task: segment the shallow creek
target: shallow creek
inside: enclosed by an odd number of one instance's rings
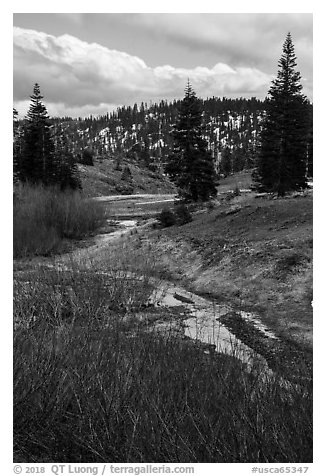
[[[183,314],[182,328],[185,336],[207,345],[207,352],[215,351],[229,354],[236,357],[246,364],[250,366],[253,360],[258,361],[268,370],[268,366],[265,359],[234,335],[226,326],[221,323],[220,318],[227,313],[234,311],[230,306],[222,305],[187,290],[181,286],[168,281],[159,280],[152,278],[150,283],[154,286],[154,290],[149,300],[149,304],[163,308],[173,308]],[[117,241],[137,228],[139,230],[147,227],[148,223],[137,225],[137,220],[116,220],[117,229],[110,233],[101,234],[95,237],[95,243],[86,249],[78,250],[68,254],[80,260],[85,253],[90,257],[98,253],[101,248],[105,248],[111,241]],[[236,310],[243,320],[248,322],[264,336],[273,339],[278,339],[271,331],[264,326],[257,315],[243,311]],[[163,331],[171,328],[171,322],[162,322],[154,327]],[[136,277],[131,274],[130,278]]]
[[[228,313],[234,311],[230,306],[217,304],[215,302],[189,291],[178,285],[165,281],[154,291],[150,302],[156,306],[171,308],[178,308],[182,309],[185,315],[183,322],[184,333],[186,337],[199,341],[207,345],[207,352],[215,351],[228,354],[239,359],[244,363],[250,366],[253,364],[253,360],[257,361],[268,370],[268,366],[265,359],[235,336],[227,327],[220,322],[220,317]],[[253,326],[263,335],[272,339],[278,339],[275,335],[261,323],[258,316],[252,314],[244,311],[236,311],[241,315],[242,319],[248,322]],[[169,324],[159,326],[168,328]]]

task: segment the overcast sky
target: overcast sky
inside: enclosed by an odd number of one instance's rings
[[[303,91],[312,101],[312,14],[288,13],[233,14],[187,13],[148,14],[144,13],[81,14],[35,13],[14,13],[14,103],[20,114],[24,115],[28,108],[34,83],[38,82],[50,115],[63,115],[80,116],[101,114],[123,105],[183,97],[185,85],[188,77],[199,98],[215,96],[265,98],[271,81],[276,74],[286,34],[291,31],[299,69],[302,76]]]

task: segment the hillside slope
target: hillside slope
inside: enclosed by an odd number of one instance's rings
[[[223,302],[258,313],[268,326],[285,338],[301,342],[303,339],[309,346],[312,342],[312,248],[313,244],[312,225],[312,191],[303,194],[274,200],[266,197],[256,198],[254,193],[245,193],[231,199],[222,194],[215,203],[215,209],[207,209],[195,214],[192,222],[182,226],[175,226],[154,232],[151,238],[156,255],[169,273],[175,278],[179,279],[196,292],[210,295],[218,301]]]
[[[169,180],[159,172],[154,172],[129,161],[122,162],[120,170],[116,170],[116,162],[113,158],[103,159],[94,159],[94,166],[91,166],[78,164],[78,168],[82,184],[84,194],[91,197],[106,195],[148,193],[174,193],[175,189]],[[125,168],[129,168],[130,174],[125,172]]]

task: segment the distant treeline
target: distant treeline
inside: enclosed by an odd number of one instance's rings
[[[181,100],[176,100],[172,102],[163,101],[149,105],[143,102],[139,105],[119,107],[116,111],[101,116],[75,119],[67,117],[52,119],[57,128],[63,128],[70,141],[74,153],[79,156],[79,160],[83,163],[83,152],[86,148],[96,157],[104,158],[117,154],[121,154],[135,160],[152,169],[157,169],[163,167],[172,148],[171,130],[177,120],[180,107]],[[205,100],[200,99],[202,107],[205,138],[208,143],[211,154],[215,157],[221,173],[225,174],[252,167],[257,146],[257,140],[265,110],[264,102],[254,98],[248,99],[242,98],[234,99],[213,97]]]
[[[119,155],[134,160],[151,169],[162,169],[172,149],[172,142],[171,131],[178,118],[181,100],[170,102],[163,100],[158,103],[143,103],[119,107],[116,111],[95,117],[91,115],[86,118],[57,117],[52,119],[53,124],[56,131],[64,134],[69,143],[70,149],[80,163],[91,164],[93,158],[106,158]],[[226,175],[230,173],[253,167],[259,143],[259,138],[267,102],[254,98],[249,99],[243,98],[232,99],[228,98],[213,97],[200,100],[203,112],[204,133],[211,155],[215,158],[219,173]]]

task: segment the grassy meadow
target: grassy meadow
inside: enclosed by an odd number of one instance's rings
[[[223,258],[220,242],[212,240],[215,226],[227,237],[228,226],[244,227],[251,208],[246,207],[241,224],[236,215],[222,215],[223,207],[194,214],[192,223],[133,235],[116,244],[112,243],[87,259],[87,250],[83,250],[84,260],[77,261],[51,256],[41,260],[36,255],[60,252],[60,240],[70,237],[77,238],[94,232],[106,216],[105,208],[84,200],[79,194],[56,195],[56,191],[21,188],[15,199],[14,233],[15,247],[14,276],[14,363],[13,367],[14,429],[14,461],[30,463],[53,462],[195,463],[206,462],[308,463],[312,461],[312,381],[306,378],[299,382],[285,381],[277,372],[266,374],[258,361],[249,368],[238,359],[236,347],[232,356],[217,352],[207,354],[202,346],[165,326],[165,332],[159,326],[159,320],[176,320],[170,309],[157,309],[148,303],[153,290],[152,277],[158,279],[168,268],[161,258],[162,241],[179,236],[179,244],[193,241],[196,228],[197,253],[203,237],[203,219],[209,224],[202,272],[204,277],[214,252],[217,260]],[[185,273],[186,259],[180,258],[178,246],[164,251],[169,254],[170,277],[176,274],[171,259],[178,260],[178,269]],[[280,261],[275,263],[283,274],[292,265],[280,253]],[[235,255],[235,246],[228,252],[240,259],[242,252]],[[256,219],[260,224],[262,210],[257,210]],[[233,287],[228,297],[234,304]]]

